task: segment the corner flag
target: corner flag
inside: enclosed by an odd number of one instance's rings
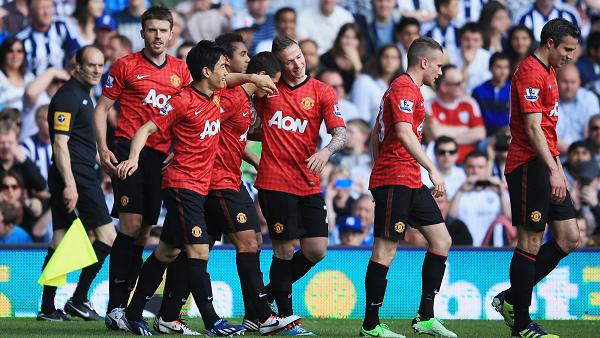
[[[80,219],[78,217],[68,229],[42,273],[38,281],[39,285],[62,286],[66,284],[66,274],[73,271],[78,270],[95,263],[98,261],[93,248],[90,242],[87,234]]]

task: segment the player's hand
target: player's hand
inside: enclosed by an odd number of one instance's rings
[[[255,86],[256,85],[258,90],[271,94],[274,92],[278,92],[275,84],[269,75],[256,75],[255,79],[257,79],[253,82]]]
[[[307,164],[309,171],[320,174],[323,169],[327,163],[331,155],[331,151],[327,148],[324,148],[318,152],[314,154],[309,158],[304,161],[308,163]]]
[[[99,152],[100,163],[105,173],[110,176],[114,176],[116,173],[116,167],[115,167],[118,163],[118,161],[115,156],[110,150],[106,149],[100,149]]]
[[[446,187],[443,179],[436,169],[432,169],[429,173],[429,177],[434,186],[434,190],[432,191],[432,195],[437,198],[443,196],[445,193]]]
[[[565,179],[564,181],[563,176],[560,172],[560,170],[554,170],[550,172],[549,178],[551,189],[551,200],[555,203],[562,203],[566,197],[566,193],[567,189]]]
[[[163,165],[161,172],[164,173],[166,169],[172,162],[174,157],[174,153],[171,152],[165,159],[162,163]]]
[[[116,168],[117,173],[118,177],[122,180],[125,180],[127,177],[132,175],[138,168],[138,160],[137,158],[135,159],[129,159],[118,164]]]
[[[69,185],[64,188],[63,193],[63,197],[65,205],[66,209],[67,207],[67,212],[72,212],[75,208],[77,203],[78,197],[78,193],[75,185]]]

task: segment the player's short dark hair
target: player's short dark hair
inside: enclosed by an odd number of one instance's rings
[[[434,0],[434,5],[437,13],[438,12],[439,14],[440,7],[443,6],[447,6],[453,0]]]
[[[419,21],[415,18],[411,17],[403,17],[400,21],[396,26],[395,33],[399,33],[403,32],[406,27],[411,26],[416,26],[420,29],[421,25]]]
[[[544,25],[541,32],[540,38],[540,42],[543,46],[550,38],[554,41],[555,47],[561,44],[566,36],[570,36],[578,40],[581,36],[581,32],[579,28],[574,24],[565,19],[561,18],[557,18],[551,20]]]
[[[275,22],[277,22],[281,20],[281,16],[287,12],[291,12],[292,13],[296,16],[296,12],[294,8],[290,7],[281,7],[275,12],[274,17]]]
[[[440,146],[444,144],[448,144],[450,143],[454,145],[457,150],[458,146],[458,145],[455,139],[451,137],[444,135],[442,135],[435,140],[434,147],[434,152],[438,152],[437,151],[439,147]]]
[[[488,158],[487,154],[477,149],[470,152],[466,155],[464,159],[464,163],[466,163],[467,160],[471,158],[477,158],[482,157],[486,159],[487,162]]]
[[[578,140],[580,141],[576,141],[569,145],[567,153],[570,154],[574,151],[578,149],[583,148],[587,150],[590,154],[592,153],[592,149],[589,144],[589,143],[583,140]]]
[[[419,64],[422,58],[431,58],[435,52],[439,50],[439,51],[443,52],[441,45],[433,39],[426,37],[420,37],[414,41],[410,46],[407,53],[408,63],[408,67],[410,67]]]
[[[243,38],[240,33],[234,32],[231,32],[222,34],[215,39],[215,43],[221,47],[224,51],[226,56],[231,58],[234,53],[234,43],[240,43],[244,44]]]
[[[85,45],[77,50],[75,56],[75,60],[77,64],[81,66],[83,65],[85,61],[84,57],[87,50],[90,49],[94,49],[98,50],[104,57],[104,53],[97,47],[93,45]]]
[[[3,219],[2,223],[6,225],[9,224],[16,224],[16,223],[18,219],[17,209],[5,202],[1,202],[0,205],[0,211],[2,215]]]
[[[267,75],[272,76],[281,71],[281,64],[272,52],[264,51],[257,54],[251,58],[246,71],[247,74],[256,74],[262,71],[264,71]]]
[[[443,83],[446,77],[448,69],[449,70],[454,69],[458,69],[458,67],[456,65],[452,64],[447,64],[443,66],[442,67],[442,74],[436,78],[435,83],[436,87],[439,87],[441,83]]]
[[[172,30],[174,20],[172,15],[169,9],[163,6],[153,6],[148,9],[142,14],[141,19],[142,30],[144,30],[146,21],[156,19],[154,20],[168,21]]]
[[[509,63],[510,65],[510,59],[507,53],[503,52],[494,52],[490,58],[489,65],[489,69],[491,70],[495,63],[502,60],[507,60]]]
[[[276,55],[276,56],[284,50],[293,45],[297,45],[297,42],[292,39],[286,37],[284,36],[278,35],[273,39],[272,46],[272,50],[271,48],[272,53]]]
[[[203,78],[202,71],[205,67],[213,71],[215,66],[219,60],[221,56],[225,55],[224,50],[214,42],[209,40],[202,40],[191,49],[188,54],[186,60],[186,64],[194,81],[198,81]]]
[[[459,39],[461,39],[465,33],[479,33],[483,38],[483,31],[481,26],[476,22],[467,22],[460,28],[459,33]]]
[[[116,35],[110,38],[113,39],[117,39],[121,45],[123,47],[130,50],[133,50],[131,40],[127,37],[123,35],[119,34]]]

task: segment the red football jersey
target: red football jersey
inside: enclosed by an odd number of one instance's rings
[[[159,115],[160,109],[164,107],[170,98],[191,82],[191,78],[185,62],[167,54],[165,63],[159,66],[150,61],[141,51],[121,58],[113,64],[103,88],[103,95],[112,100],[119,100],[121,110],[117,122],[117,128],[115,132],[115,136],[132,140],[135,132],[153,116]],[[160,132],[151,135],[146,143],[147,147],[166,153],[169,153],[169,134]]]
[[[379,113],[377,118],[379,129],[374,131],[374,135],[378,135],[379,143],[379,151],[370,178],[369,189],[389,185],[402,185],[413,189],[422,187],[422,183],[419,163],[414,159],[402,145],[396,134],[395,125],[399,123],[404,122],[412,124],[412,129],[420,142],[422,135],[423,122],[425,117],[424,100],[419,88],[408,74],[404,73],[394,81],[383,96]]]
[[[210,190],[231,189],[239,191],[241,183],[241,163],[247,140],[247,135],[251,122],[253,116],[249,98],[242,86],[238,86],[224,90],[221,96],[221,128],[218,149],[213,169]]]
[[[215,91],[211,98],[200,92],[191,85],[174,96],[161,110],[159,114],[153,115],[151,118],[161,132],[170,131],[172,145],[174,150],[174,156],[173,161],[167,168],[162,181],[162,188],[183,188],[191,190],[203,195],[208,194],[212,170],[219,140],[220,124],[220,95],[223,90]]]
[[[309,171],[306,160],[316,152],[319,139],[319,130],[323,120],[328,130],[338,127],[346,127],[338,106],[337,96],[331,87],[318,80],[308,77],[305,81],[293,87],[281,80],[277,83],[278,93],[270,94],[255,100],[255,107],[262,120],[262,127],[263,131],[261,160],[255,186],[263,189],[279,191],[304,196],[321,193],[319,175]]]
[[[440,124],[450,126],[465,126],[471,128],[480,126],[484,126],[484,122],[482,118],[478,103],[470,97],[463,97],[452,103],[445,103],[437,98],[429,100],[425,103],[426,111],[429,118],[434,119],[440,122]],[[458,156],[457,163],[461,164],[467,154],[476,149],[476,144],[458,145]]]
[[[537,156],[535,151],[525,131],[523,114],[534,113],[542,113],[541,127],[545,137],[552,156],[558,156],[556,126],[558,120],[559,94],[554,67],[545,65],[534,55],[530,55],[521,62],[512,78],[511,85],[511,103],[510,128],[512,140],[509,146],[505,170],[507,174]]]

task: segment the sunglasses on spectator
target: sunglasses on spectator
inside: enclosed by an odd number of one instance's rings
[[[590,131],[596,131],[600,130],[600,126],[590,126]]]
[[[451,82],[445,82],[443,83],[447,86],[459,86],[463,84],[464,82],[462,79],[461,81]]]
[[[20,189],[20,186],[15,184],[13,185],[8,185],[4,184],[0,186],[1,189],[4,190],[15,190]]]
[[[457,150],[455,149],[453,150],[439,150],[436,152],[438,156],[443,156],[447,154],[451,155],[455,155],[457,152]]]

